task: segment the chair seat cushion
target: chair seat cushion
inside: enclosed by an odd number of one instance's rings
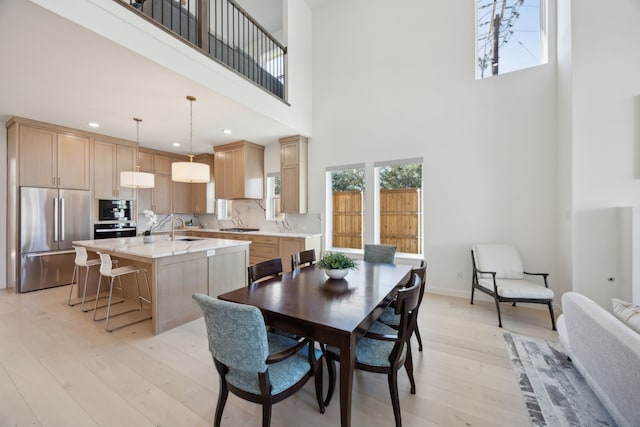
[[[308,359],[308,346],[306,346],[294,355],[276,363],[268,365],[269,377],[272,388],[271,394],[275,395],[285,390],[302,379],[311,369]],[[258,373],[232,369],[230,369],[226,376],[227,382],[232,385],[243,390],[257,395],[261,394],[259,384]],[[269,354],[274,354],[283,351],[296,345],[297,341],[281,335],[268,332]],[[322,353],[319,349],[315,349],[316,359],[322,358]]]
[[[390,367],[389,357],[395,345],[395,341],[387,341],[379,340],[363,337],[357,342],[356,351],[356,362],[370,366],[385,367]],[[397,331],[384,323],[378,321],[373,324],[369,331],[378,334],[393,335],[397,335]],[[338,348],[331,346],[327,346],[327,352],[331,353],[336,356],[339,356],[340,352]],[[404,346],[401,359],[405,358],[406,350],[406,346]]]
[[[498,290],[498,296],[506,298],[516,298],[539,299],[553,299],[554,293],[551,289],[539,284],[525,280],[509,279],[496,279],[496,283]],[[491,291],[494,290],[493,279],[479,278],[478,283],[483,287]]]
[[[400,315],[395,314],[395,308],[391,307],[386,307],[383,312],[379,319],[381,322],[387,325],[394,326],[399,326],[400,322]]]

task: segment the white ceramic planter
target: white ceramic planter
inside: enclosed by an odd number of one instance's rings
[[[350,269],[332,269],[328,270],[325,270],[325,273],[332,279],[342,279],[348,274],[349,270]]]

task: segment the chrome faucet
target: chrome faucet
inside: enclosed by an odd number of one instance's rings
[[[172,220],[171,225],[171,240],[174,241],[175,241],[175,224],[177,220],[183,221],[182,222],[182,226],[185,227],[186,225],[184,219],[181,217],[176,217]]]

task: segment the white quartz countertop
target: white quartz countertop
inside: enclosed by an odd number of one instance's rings
[[[189,228],[191,229],[180,230],[183,231],[214,232],[219,233],[228,233],[238,235],[246,234],[253,235],[258,235],[280,237],[303,238],[322,236],[322,234],[318,233],[295,233],[281,232],[259,231],[242,232],[234,231],[227,231],[218,229],[200,228]]]
[[[250,245],[250,241],[223,239],[190,237],[186,239],[182,236],[177,236],[175,241],[171,241],[170,236],[164,235],[154,235],[154,243],[144,243],[142,236],[138,237],[106,239],[93,240],[73,241],[73,245],[83,246],[96,251],[104,250],[123,254],[149,258],[158,258],[190,253],[206,251],[213,255],[215,254],[215,250],[225,248],[246,245]]]

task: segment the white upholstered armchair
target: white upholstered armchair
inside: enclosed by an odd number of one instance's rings
[[[471,304],[473,304],[474,292],[477,289],[493,297],[497,309],[499,327],[502,327],[499,302],[512,302],[514,306],[518,302],[545,304],[548,306],[552,323],[552,329],[556,330],[555,321],[552,304],[554,293],[548,286],[548,273],[530,273],[524,271],[523,264],[518,250],[515,246],[508,244],[475,244],[471,251],[473,267],[471,298]],[[540,276],[544,284],[529,280],[529,276]]]

